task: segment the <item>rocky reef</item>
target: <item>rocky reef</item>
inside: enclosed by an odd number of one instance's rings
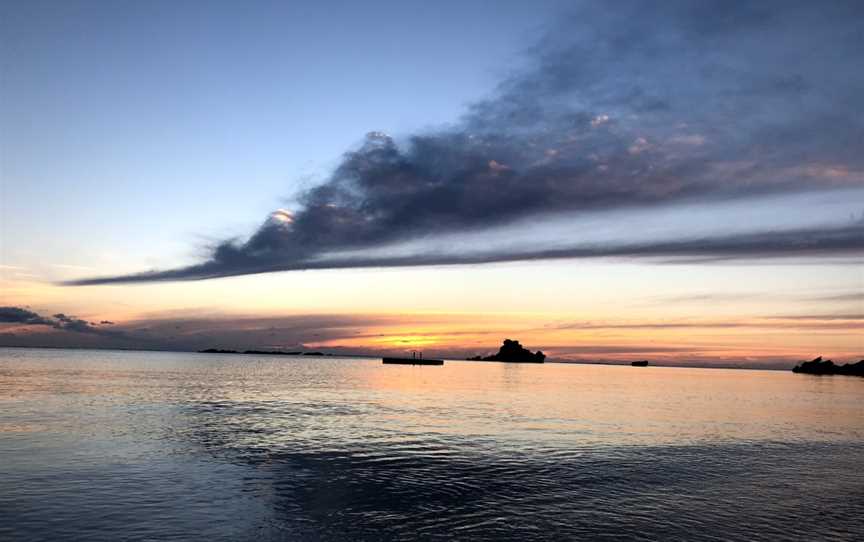
[[[468,359],[474,361],[495,361],[525,363],[544,363],[546,355],[541,351],[532,352],[524,347],[516,340],[505,339],[497,354],[485,357],[477,356]]]
[[[825,360],[820,356],[808,362],[804,362],[793,368],[793,372],[818,375],[841,375],[864,376],[864,359],[855,363],[851,363],[840,365],[835,364],[832,360]]]

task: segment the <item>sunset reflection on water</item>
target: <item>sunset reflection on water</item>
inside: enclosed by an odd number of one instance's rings
[[[854,497],[864,490],[864,478],[857,469],[864,433],[860,411],[864,381],[851,377],[817,377],[772,371],[448,361],[441,367],[383,365],[376,359],[7,349],[0,351],[0,471],[9,482],[0,492],[0,510],[8,511],[0,533],[18,540],[70,537],[108,540],[98,533],[125,532],[132,538],[201,535],[213,539],[383,539],[469,537],[473,539],[566,537],[595,537],[616,525],[654,537],[691,537],[694,527],[740,539],[771,532],[781,541],[805,531],[817,538],[843,540],[860,525],[846,521],[861,510]],[[801,516],[806,503],[808,513],[833,513],[833,523],[818,523]],[[749,523],[729,523],[732,517],[750,517]]]

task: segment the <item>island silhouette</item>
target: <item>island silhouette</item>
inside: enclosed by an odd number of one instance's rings
[[[516,340],[505,339],[497,354],[484,357],[479,355],[474,357],[466,358],[470,361],[493,361],[523,363],[544,363],[546,357],[544,353],[539,350],[535,353],[525,348]]]
[[[198,350],[197,353],[222,354],[245,354],[268,355],[296,356],[300,355],[313,356],[320,356],[331,355],[316,351],[308,351],[304,352],[300,351],[278,351],[256,350],[249,350],[241,351],[229,349],[209,348],[208,349]]]
[[[810,361],[802,363],[792,369],[792,372],[819,375],[841,375],[864,376],[864,360],[861,360],[856,363],[850,363],[842,365],[837,365],[831,360],[825,360],[820,356]]]

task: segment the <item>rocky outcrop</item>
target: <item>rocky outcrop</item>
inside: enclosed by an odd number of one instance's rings
[[[818,375],[841,375],[864,376],[864,359],[855,363],[850,363],[842,365],[837,365],[831,360],[825,360],[820,356],[808,362],[804,362],[793,368],[793,372]]]
[[[516,340],[505,339],[497,354],[485,357],[477,356],[473,358],[469,358],[469,360],[480,361],[495,361],[525,363],[544,363],[546,355],[539,350],[535,353],[525,348]]]

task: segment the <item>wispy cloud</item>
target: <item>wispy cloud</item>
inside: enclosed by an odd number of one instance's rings
[[[806,314],[794,315],[776,316],[770,318],[777,320],[794,320],[817,321],[833,321],[837,320],[846,321],[864,321],[864,313],[847,313],[845,314]]]
[[[864,329],[863,317],[859,315],[795,315],[767,317],[737,321],[701,321],[697,320],[683,321],[656,322],[618,323],[588,322],[567,322],[548,325],[546,329],[563,330],[660,330],[693,329],[719,330],[726,329],[781,329],[846,330]]]
[[[864,304],[864,286],[860,291],[851,291],[810,297],[809,300],[813,301],[828,302],[839,302],[843,303],[848,302],[855,302]]]
[[[73,285],[87,285],[159,281],[196,280],[246,274],[264,273],[277,271],[376,267],[399,267],[478,264],[523,261],[606,257],[663,258],[668,262],[678,258],[687,258],[682,262],[691,263],[697,258],[718,261],[741,258],[783,257],[854,254],[864,252],[864,226],[855,224],[848,227],[757,233],[727,237],[600,246],[582,246],[514,252],[510,251],[451,254],[430,253],[391,257],[381,256],[366,258],[355,256],[343,259],[309,260],[298,262],[258,262],[252,267],[245,259],[242,273],[221,261],[208,261],[201,264],[174,270],[144,272],[138,274],[75,280],[67,283]]]
[[[652,303],[726,303],[739,303],[743,301],[753,301],[757,302],[772,301],[786,301],[793,300],[797,302],[818,303],[838,303],[857,302],[864,303],[864,288],[860,291],[846,291],[820,295],[802,293],[798,291],[788,292],[740,291],[706,292],[700,292],[678,295],[661,296],[653,299]]]

